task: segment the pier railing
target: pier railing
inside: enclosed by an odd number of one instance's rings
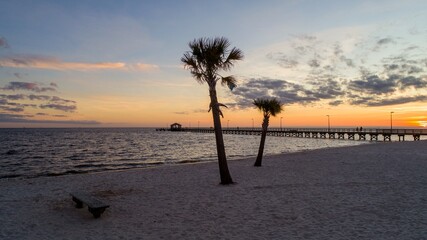
[[[366,140],[377,141],[379,140],[378,136],[382,136],[383,141],[391,141],[391,136],[397,136],[400,141],[405,140],[405,136],[413,136],[414,141],[420,140],[420,136],[427,135],[427,129],[392,129],[370,128],[318,128],[273,128],[268,128],[268,135],[275,136],[293,137],[316,138],[342,139],[355,140]],[[226,127],[222,129],[224,134],[258,135],[262,132],[262,128],[239,128],[241,127],[233,128],[228,128]],[[178,131],[208,133],[213,133],[214,129],[212,128],[204,128],[194,127],[192,128],[183,128]],[[164,131],[170,129],[155,129],[157,130]],[[367,134],[370,138],[366,138]]]

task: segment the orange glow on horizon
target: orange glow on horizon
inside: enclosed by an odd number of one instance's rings
[[[328,114],[332,111],[329,109],[321,109],[310,107],[290,106],[281,114],[270,118],[270,122],[269,127],[279,128],[281,124],[283,128],[306,127],[327,127],[328,121],[326,115],[330,115],[330,121],[331,127],[374,127],[387,128],[391,126],[390,112],[371,109],[368,111],[364,109],[354,109],[348,110],[342,109],[338,111],[334,111],[335,114]],[[220,119],[223,127],[252,127],[261,127],[262,121],[262,114],[255,109],[239,110],[227,109],[223,111],[225,117]],[[163,126],[175,122],[181,123],[184,127],[213,127],[212,115],[206,111],[206,113],[202,112],[198,113],[193,113],[182,115],[176,114],[172,115],[168,114],[163,115],[157,125]],[[427,118],[416,117],[410,113],[394,113],[393,118],[393,127],[408,128],[424,127],[427,126]]]

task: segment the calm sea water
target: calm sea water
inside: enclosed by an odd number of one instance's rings
[[[216,150],[214,134],[178,132],[158,132],[153,129],[120,128],[92,129],[0,129],[0,178],[50,176],[138,168],[164,164],[180,164],[192,162],[216,161]],[[340,140],[295,138],[275,137],[267,136],[265,155],[294,152],[314,149],[362,144],[367,142]],[[229,160],[256,156],[259,144],[260,136],[236,135],[224,135],[227,156]]]

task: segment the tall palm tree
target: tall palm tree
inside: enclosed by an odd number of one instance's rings
[[[275,98],[261,98],[253,100],[253,103],[263,114],[262,132],[261,136],[261,140],[257,157],[254,166],[261,166],[265,142],[266,137],[269,124],[269,120],[270,116],[275,116],[280,113],[283,109],[283,105],[280,101]]]
[[[234,47],[230,50],[230,42],[225,37],[217,37],[215,38],[203,38],[195,39],[189,43],[190,51],[185,52],[181,60],[187,70],[188,68],[193,76],[200,84],[207,83],[209,87],[210,103],[209,111],[212,110],[218,157],[219,171],[220,169],[221,184],[229,184],[233,183],[231,176],[228,169],[225,151],[221,124],[220,115],[223,116],[219,106],[226,106],[218,102],[216,90],[216,85],[219,80],[222,85],[227,85],[231,91],[236,85],[236,79],[232,76],[228,76],[224,77],[219,74],[219,71],[229,71],[236,61],[243,59],[243,54],[241,50]]]

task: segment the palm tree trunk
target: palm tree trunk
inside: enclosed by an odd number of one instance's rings
[[[210,87],[209,93],[210,94],[212,113],[214,124],[214,128],[216,140],[218,159],[219,168],[220,172],[221,184],[225,185],[233,183],[231,176],[229,172],[228,166],[226,158],[224,143],[222,129],[221,125],[219,108],[218,103],[216,91],[215,87]]]
[[[262,165],[262,160],[265,143],[267,132],[268,127],[269,123],[269,117],[266,117],[265,115],[262,126],[262,131],[260,144],[258,153],[254,166],[258,166],[257,167]]]

